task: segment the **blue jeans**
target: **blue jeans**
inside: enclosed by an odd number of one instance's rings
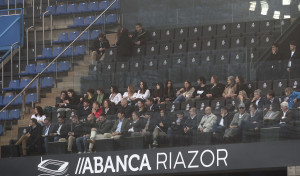
[[[180,95],[175,99],[173,103],[178,103],[187,101],[186,100],[186,99],[182,94]]]
[[[48,137],[46,137],[45,136],[44,141],[45,151],[47,155],[48,153],[48,141],[49,143]]]
[[[57,141],[61,138],[59,136],[55,136],[54,138],[54,142],[59,142]]]
[[[84,152],[87,152],[88,150],[88,146],[87,139],[90,139],[89,135],[88,137],[77,137],[76,140],[76,144],[78,152],[83,152],[82,147],[82,142],[84,147]]]

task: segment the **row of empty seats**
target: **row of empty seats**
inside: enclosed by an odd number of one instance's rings
[[[0,121],[15,120],[21,119],[20,118],[20,109],[15,109],[8,111],[9,110],[5,110],[1,112],[0,113]],[[2,132],[1,128],[0,130],[0,134]]]
[[[21,81],[17,80],[11,80],[8,87],[1,90],[5,91],[12,91],[21,90],[25,88],[31,81],[31,79],[25,78],[26,79],[21,79]],[[41,88],[45,88],[52,87],[53,85],[53,77],[45,77],[40,79],[41,87]],[[29,87],[28,89],[32,89],[36,88],[37,83],[36,79]]]
[[[48,11],[47,15],[51,15],[49,14],[56,15],[74,14],[81,13],[87,13],[103,11],[110,5],[110,2],[108,1],[100,1],[100,3],[97,1],[93,1],[95,2],[86,3],[72,4],[67,4],[69,5],[64,4],[58,5],[57,6],[53,5],[49,6],[46,8],[46,12]],[[120,9],[120,0],[119,0],[114,4],[113,4],[109,10],[116,10]]]
[[[57,62],[52,63],[47,69],[44,73],[49,74],[59,72],[65,72],[69,71],[70,65],[69,61],[63,61],[57,64]],[[47,64],[48,63],[40,63],[36,65],[38,66],[33,65],[35,64],[30,64],[26,65],[25,69],[26,70],[18,75],[23,76],[35,75],[39,73],[46,68]]]
[[[258,35],[270,33],[276,31],[284,31],[290,24],[290,19],[286,19],[282,20],[273,20],[263,21],[243,22],[235,23],[219,24],[202,26],[182,27],[178,28],[160,29],[148,30],[153,41],[161,40],[168,41],[166,40],[179,39],[193,38],[206,37],[231,36],[242,35],[247,35],[247,34],[251,35],[260,34]]]
[[[56,57],[63,51],[63,47],[54,47],[53,49],[51,48],[44,48],[41,55],[37,56],[36,59],[39,60],[50,59],[54,59]],[[67,57],[78,56],[85,55],[85,45],[79,45],[74,48],[75,47],[71,46],[61,55],[62,59],[63,57]]]
[[[88,16],[86,17],[75,17],[72,25],[69,25],[68,28],[85,27],[89,25],[95,20],[95,16]],[[116,24],[118,22],[116,14],[110,14],[105,17],[104,15],[99,18],[94,24],[95,25],[113,24]]]
[[[8,1],[9,1],[9,5],[13,5],[17,4],[18,5],[23,4],[23,0],[16,0],[16,3],[15,0],[5,0],[0,0],[0,6],[6,6],[7,8],[8,4]],[[12,6],[11,8],[13,8]]]
[[[30,93],[25,96],[25,102],[26,104],[30,104],[36,102],[37,102],[37,94],[35,93]],[[2,100],[2,96],[0,96],[0,106],[6,106],[9,102],[13,100],[15,96],[13,95],[5,95],[3,99]],[[22,105],[22,97],[23,99],[22,95],[18,97],[17,98],[11,105]]]
[[[79,36],[80,32],[76,31],[75,31],[68,33],[66,32],[60,33],[57,40],[52,42],[55,44],[65,43],[69,43],[71,42]],[[98,35],[103,31],[100,30],[93,30],[91,33],[91,34],[89,34],[90,32],[89,31],[85,31],[83,34],[77,41],[82,41],[93,40],[97,39]]]

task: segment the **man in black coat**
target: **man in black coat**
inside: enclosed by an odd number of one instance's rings
[[[202,119],[198,117],[196,113],[196,108],[194,107],[192,107],[189,111],[190,116],[189,117],[185,122],[183,126],[183,137],[181,139],[181,145],[191,145],[192,143],[193,137],[197,130],[199,124],[201,120]]]
[[[160,137],[167,136],[168,129],[171,125],[172,121],[172,119],[168,117],[164,110],[160,110],[160,115],[158,117],[158,125],[157,123],[156,127],[153,132],[153,144],[151,145],[156,146],[158,145],[158,143],[157,139]]]
[[[64,118],[61,116],[59,116],[58,119],[58,125],[57,125],[55,130],[52,134],[51,132],[51,136],[54,136],[54,142],[66,142],[66,141],[68,134],[69,130],[68,126],[64,123]]]
[[[286,69],[288,73],[288,79],[297,77],[299,75],[299,71],[298,67],[299,67],[296,63],[295,65],[295,61],[299,59],[300,57],[300,56],[296,50],[296,43],[295,41],[291,41],[290,44],[290,52],[288,56],[286,57],[289,59],[287,63],[287,69]]]
[[[80,122],[85,122],[87,117],[90,115],[92,110],[90,105],[90,101],[88,99],[84,99],[83,102],[82,106],[81,104],[78,111],[78,117]]]
[[[215,139],[220,140],[222,140],[223,137],[226,129],[230,127],[230,124],[233,118],[233,116],[234,114],[228,112],[228,108],[225,106],[224,105],[221,109],[220,115],[217,119],[216,123],[214,123],[212,131]]]
[[[118,109],[124,111],[125,115],[124,113],[125,118],[129,118],[128,119],[130,118],[133,111],[133,108],[127,104],[129,103],[128,102],[126,98],[124,98],[122,99],[120,105],[121,103],[121,107]]]
[[[139,113],[136,111],[134,112],[132,112],[132,120],[131,120],[129,128],[128,133],[129,134],[132,136],[140,136],[143,129],[144,129],[145,125],[144,120],[139,117]]]
[[[110,46],[109,42],[106,38],[104,34],[99,34],[97,39],[93,42],[93,44],[90,49],[92,50],[92,60],[100,60],[100,61],[104,60],[105,54],[105,50],[109,48],[110,48]]]
[[[147,110],[150,112],[158,112],[159,110],[159,108],[157,104],[154,104],[154,99],[152,98],[147,98],[146,100]]]
[[[181,137],[181,136],[183,133],[183,126],[185,123],[186,119],[184,117],[184,113],[182,112],[180,112],[176,114],[177,118],[173,121],[168,129],[168,133],[169,145],[171,147],[173,147],[174,143],[177,138]]]
[[[141,23],[136,23],[136,27],[135,25],[136,31],[131,35],[130,36],[132,39],[135,45],[139,46],[141,45],[145,45],[149,37],[148,38],[148,33],[144,30]]]

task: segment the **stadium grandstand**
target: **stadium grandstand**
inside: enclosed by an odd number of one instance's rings
[[[157,176],[161,175],[282,176],[300,176],[300,53],[297,48],[300,44],[300,0],[131,0],[0,0],[0,67],[1,71],[0,120],[0,176],[27,175],[122,175]]]

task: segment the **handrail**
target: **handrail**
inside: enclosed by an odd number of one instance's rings
[[[20,43],[18,42],[16,42],[12,44],[10,48],[11,48],[11,81],[13,78],[13,70],[12,72],[13,68],[13,60],[12,62],[13,58],[13,51],[12,51],[14,46]]]
[[[44,25],[45,21],[44,23],[44,18],[45,14],[49,12],[50,11],[45,11],[47,12],[42,13],[42,36],[43,44],[43,48],[45,48],[45,29]]]
[[[118,0],[114,0],[102,13],[95,18],[93,22],[84,29],[69,45],[57,56],[39,73],[35,76],[25,88],[18,94],[6,105],[0,110],[1,113],[3,111],[8,108],[7,107],[11,105],[11,103],[15,101],[21,94],[27,90],[30,85],[37,79],[39,79],[40,75],[46,71],[50,65],[57,61],[58,58],[69,48],[87,31],[106,11]]]
[[[35,32],[34,37],[34,42],[35,50],[34,48],[35,52],[35,57],[36,55],[36,31],[34,26],[30,26],[30,27],[26,29],[26,33],[27,47],[27,66],[29,63],[29,31],[32,27],[34,30],[34,34]]]

